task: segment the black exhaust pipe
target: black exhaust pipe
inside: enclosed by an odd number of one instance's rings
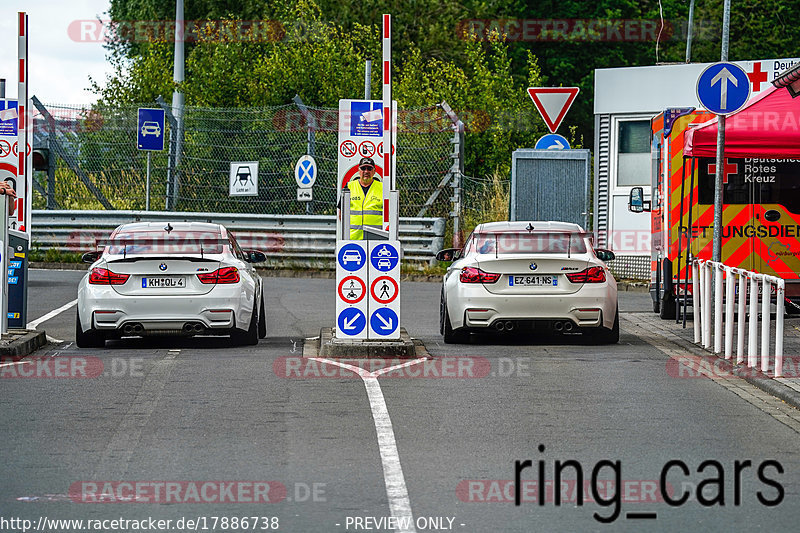
[[[560,321],[556,321],[555,323],[554,321],[553,327],[555,330],[561,332],[564,328],[564,324]]]
[[[568,321],[564,323],[564,331],[566,332],[570,332],[572,331],[574,326],[572,322],[570,321]]]
[[[511,321],[507,321],[505,324],[505,330],[509,332],[513,331],[515,329],[515,325],[514,322]]]
[[[501,321],[499,321],[495,323],[495,327],[498,332],[500,332],[504,331],[505,327],[505,324]]]

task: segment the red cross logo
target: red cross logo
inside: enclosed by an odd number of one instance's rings
[[[729,163],[727,158],[725,158],[725,161],[723,177],[723,183],[726,184],[728,183],[728,175],[738,174],[738,164],[734,163]],[[716,174],[716,164],[708,164],[708,172],[711,176]]]
[[[753,71],[747,75],[752,85],[753,92],[757,92],[761,90],[760,87],[761,83],[766,83],[768,78],[767,73],[761,70],[761,63],[759,62],[754,63]]]

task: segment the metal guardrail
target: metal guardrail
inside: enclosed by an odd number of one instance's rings
[[[113,229],[122,223],[151,221],[162,222],[190,221],[220,223],[233,232],[242,247],[264,251],[268,256],[267,266],[290,266],[320,268],[333,268],[335,261],[336,217],[332,215],[272,215],[221,213],[114,211],[34,210],[32,214],[32,248],[41,250],[54,249],[64,252],[83,252],[93,250],[98,240],[107,238]],[[404,261],[418,267],[435,264],[435,253],[444,246],[445,218],[406,218],[400,217],[399,238],[403,246]]]
[[[761,330],[760,371],[768,373],[770,354],[770,305],[772,284],[777,286],[774,377],[781,377],[783,373],[784,310],[785,283],[783,279],[728,266],[718,262],[695,259],[692,264],[693,276],[694,342],[710,350],[712,341],[712,312],[714,321],[713,333],[714,353],[723,353],[723,341],[725,359],[732,359],[734,321],[738,322],[737,335],[736,363],[744,363],[745,318],[749,279],[749,318],[747,359],[746,366],[752,368],[758,366],[758,341],[759,293],[761,297]],[[712,274],[714,270],[714,303],[712,308]],[[734,304],[738,298],[738,316],[734,318]],[[738,275],[738,290],[733,289]],[[723,280],[726,284],[723,301]],[[759,291],[759,283],[763,284]]]

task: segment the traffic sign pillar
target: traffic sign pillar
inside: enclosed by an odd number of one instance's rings
[[[7,273],[8,269],[8,254],[9,250],[8,229],[7,224],[0,224],[0,267],[5,274],[2,277],[0,300],[2,301],[0,307],[0,335],[6,335],[8,328],[8,277]],[[8,198],[3,196],[0,200],[0,220],[7,220],[7,214]]]

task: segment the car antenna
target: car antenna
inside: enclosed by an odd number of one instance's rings
[[[532,232],[534,228],[534,227],[529,221],[528,227],[527,225],[526,229],[528,232]]]
[[[174,229],[169,222],[168,222],[164,229],[168,234]]]

